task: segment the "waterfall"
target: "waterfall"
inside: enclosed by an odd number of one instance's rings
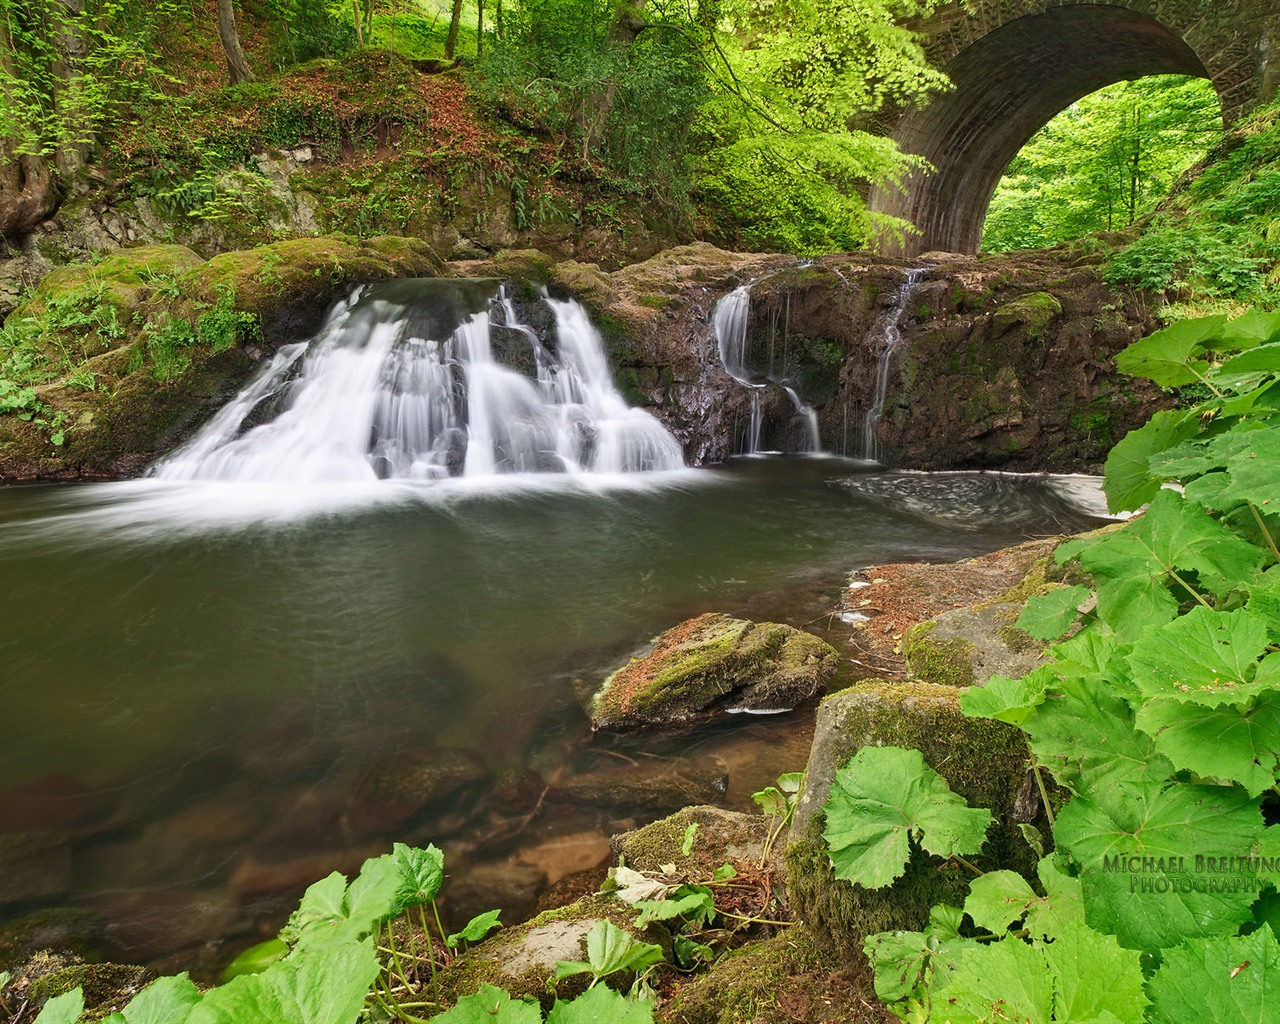
[[[903,280],[895,290],[892,302],[878,320],[872,334],[872,342],[878,345],[878,363],[873,400],[864,420],[862,458],[878,461],[880,453],[875,431],[882,417],[887,390],[892,355],[901,341],[901,319],[916,288],[928,268],[914,268],[907,271]]]
[[[807,452],[820,452],[820,444],[816,411],[802,400],[793,388],[771,374],[766,375],[754,374],[749,367],[749,343],[750,295],[752,284],[737,287],[717,301],[713,314],[713,328],[722,365],[734,380],[748,390],[750,419],[743,454],[759,453],[763,426],[763,397],[770,385],[780,388],[788,397],[805,427]]]
[[[519,321],[514,302],[496,282],[420,280],[374,285],[338,306],[312,341],[283,347],[252,381],[182,448],[151,470],[157,479],[297,482],[366,481],[380,478],[419,480],[530,472],[627,473],[679,469],[684,464],[679,443],[648,413],[628,406],[613,384],[600,335],[578,302],[545,300],[555,319],[555,342],[544,344],[532,327]]]

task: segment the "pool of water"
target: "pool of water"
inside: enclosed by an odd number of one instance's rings
[[[0,702],[5,718],[0,764],[0,875],[0,917],[56,906],[77,908],[107,953],[176,968],[221,958],[274,929],[302,883],[401,840],[454,842],[458,865],[530,865],[547,881],[591,858],[593,837],[662,811],[629,797],[556,799],[572,780],[672,765],[709,785],[737,805],[774,773],[803,767],[804,720],[751,721],[672,748],[592,736],[579,698],[648,638],[689,616],[712,609],[805,625],[839,643],[851,629],[829,615],[849,570],[889,560],[957,560],[1033,536],[1080,529],[1094,522],[1069,484],[1052,478],[886,472],[865,464],[828,458],[759,458],[716,469],[610,477],[549,476],[319,487],[152,482],[0,488]],[[427,806],[380,782],[395,763],[454,765],[462,783]],[[552,869],[516,847],[581,837]]]

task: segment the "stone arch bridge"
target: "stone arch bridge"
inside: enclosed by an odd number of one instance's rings
[[[879,188],[870,195],[870,209],[906,218],[921,231],[906,244],[906,254],[937,250],[976,253],[989,202],[1006,165],[1039,128],[1077,99],[1117,81],[1159,74],[1183,74],[1210,79],[1216,90],[1228,125],[1276,93],[1280,80],[1280,0],[970,0],[970,4],[946,3],[930,18],[915,25],[933,62],[947,71],[956,87],[919,108],[903,111],[882,126],[907,151],[925,156],[936,170],[915,174],[903,189]]]

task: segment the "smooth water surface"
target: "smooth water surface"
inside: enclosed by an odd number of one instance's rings
[[[848,570],[890,560],[954,560],[1028,537],[1082,528],[1092,522],[1052,479],[989,475],[889,473],[835,458],[744,459],[726,468],[625,476],[557,475],[275,488],[266,484],[141,482],[0,489],[0,702],[8,721],[0,757],[0,807],[24,806],[23,793],[78,793],[94,807],[54,827],[59,851],[72,850],[70,889],[0,908],[11,914],[60,901],[96,909],[108,923],[135,892],[199,891],[245,906],[244,865],[355,846],[344,811],[373,766],[398,752],[460,747],[489,772],[528,766],[546,773],[568,745],[587,741],[589,726],[574,694],[658,632],[700,611],[721,610],[824,628]],[[316,805],[309,830],[281,834],[282,809],[309,799]],[[189,824],[199,808],[231,804],[240,814],[226,830]],[[157,956],[141,925],[130,952]],[[225,930],[245,929],[233,906]],[[405,835],[359,836],[366,846]]]

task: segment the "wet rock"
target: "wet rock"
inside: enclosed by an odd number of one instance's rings
[[[595,869],[612,859],[612,853],[609,839],[602,832],[595,830],[588,830],[552,837],[536,844],[522,847],[517,854],[518,860],[535,867],[546,876],[548,883],[553,884],[570,875]]]
[[[993,326],[998,330],[1007,330],[1020,326],[1025,327],[1028,336],[1033,339],[1039,336],[1051,321],[1060,316],[1063,311],[1062,303],[1053,295],[1043,291],[1024,294],[999,306],[992,317]]]
[[[231,892],[243,903],[280,893],[302,893],[310,884],[336,870],[353,877],[359,870],[366,859],[389,852],[388,844],[382,843],[343,849],[331,849],[282,860],[267,860],[249,857],[237,866],[228,883]]]
[[[527,814],[533,810],[546,789],[546,785],[539,773],[529,768],[509,768],[499,773],[489,794],[487,802],[497,811],[508,814]]]
[[[1020,817],[1015,811],[1026,772],[1026,741],[1019,729],[995,721],[966,718],[958,708],[958,688],[916,682],[894,683],[867,681],[827,698],[821,706],[806,778],[787,845],[788,889],[793,911],[812,928],[819,941],[851,962],[860,962],[863,937],[877,931],[922,928],[933,904],[962,905],[969,881],[956,872],[939,871],[936,860],[916,848],[903,876],[891,886],[872,891],[834,877],[822,832],[826,826],[823,809],[835,774],[862,746],[898,746],[920,750],[927,762],[972,806],[990,808],[995,819],[981,854],[972,859],[984,870],[1008,868],[1032,875],[1037,858],[1016,828]]]
[[[790,709],[820,693],[838,665],[839,654],[825,642],[793,627],[776,623],[757,623],[720,614],[708,613],[685,622],[655,638],[648,652],[610,675],[591,702],[593,727],[616,732],[693,727],[735,713],[771,713]]]
[[[727,773],[722,762],[710,758],[697,760],[643,761],[630,768],[625,766],[565,777],[555,784],[548,796],[549,801],[569,803],[611,813],[627,807],[657,813],[668,812],[688,804],[705,803],[720,799],[727,789]]]
[[[273,801],[267,823],[253,838],[252,848],[255,855],[267,858],[286,857],[302,849],[331,848],[342,845],[345,837],[342,821],[346,806],[341,793],[311,786],[297,786],[279,793]]]
[[[504,926],[527,920],[548,884],[547,875],[536,865],[510,860],[501,863],[478,864],[451,874],[440,901],[442,914],[451,928],[459,929],[472,918],[489,910],[501,909]]]
[[[107,922],[103,939],[112,956],[131,961],[144,962],[180,950],[198,946],[213,936],[226,937],[246,932],[249,926],[232,894],[222,888],[195,891],[176,890],[133,893],[102,905],[103,915]],[[311,881],[323,876],[318,873]]]
[[[62,895],[70,890],[72,883],[72,848],[61,833],[44,830],[0,834],[0,905],[49,900]]]
[[[10,970],[42,949],[58,949],[78,954],[90,959],[100,959],[98,945],[101,939],[103,928],[101,920],[95,912],[84,908],[58,907],[39,910],[11,920],[0,922],[0,968]]]
[[[467,751],[451,748],[431,748],[388,757],[374,768],[361,784],[346,815],[346,822],[354,836],[385,835],[401,827],[429,806],[461,795],[464,790],[484,780],[487,774],[478,757]]]
[[[52,774],[37,779],[22,786],[0,792],[0,833],[29,831],[35,829],[56,828],[71,831],[103,819],[110,811],[113,802],[110,797],[90,789],[71,776]]]

